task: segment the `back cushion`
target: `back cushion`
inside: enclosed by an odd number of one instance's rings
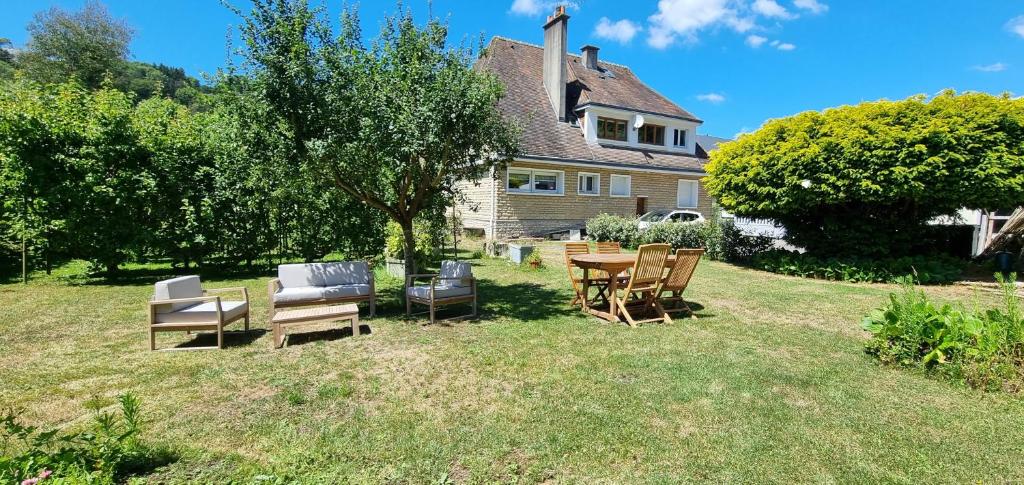
[[[327,286],[332,286],[358,284],[370,284],[370,271],[367,263],[362,261],[356,261],[354,262],[322,263],[317,265],[317,271],[322,274]]]
[[[472,271],[470,263],[466,262],[448,261],[442,261],[439,277],[444,278],[464,278],[472,276]],[[458,287],[469,286],[468,283],[461,280],[442,280],[441,284],[449,284]]]
[[[163,300],[187,298],[199,297],[203,295],[200,279],[198,276],[190,275],[157,282],[154,289],[154,300]],[[198,304],[194,302],[192,303],[176,303],[159,307],[158,312],[175,311]]]
[[[316,286],[326,286],[322,271],[317,271],[316,264],[286,264],[278,266],[278,278],[283,288],[290,288]]]

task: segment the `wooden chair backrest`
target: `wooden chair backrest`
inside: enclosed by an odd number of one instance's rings
[[[670,248],[669,244],[648,244],[639,246],[634,266],[630,274],[629,283],[626,292],[627,296],[634,288],[649,288],[654,286],[661,282],[665,264]]]
[[[598,241],[597,244],[597,254],[621,254],[621,246],[619,242],[613,241]]]
[[[566,242],[564,250],[564,257],[567,267],[568,274],[572,282],[574,287],[577,287],[577,281],[581,278],[577,278],[574,268],[577,268],[572,264],[571,258],[576,255],[585,254],[589,254],[590,251],[588,242]]]
[[[683,291],[687,286],[693,274],[696,267],[705,251],[704,249],[678,249],[675,254],[676,260],[662,284],[662,291]]]

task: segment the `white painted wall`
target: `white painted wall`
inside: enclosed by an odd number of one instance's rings
[[[699,123],[654,115],[642,114],[645,120],[645,124],[653,124],[665,127],[664,145],[658,146],[638,143],[638,131],[633,128],[638,114],[630,111],[595,106],[591,106],[586,109],[584,114],[582,128],[587,143],[614,146],[626,146],[636,148],[655,148],[659,150],[695,155],[697,130]],[[597,117],[605,117],[627,120],[627,142],[598,139],[597,137]],[[682,147],[672,146],[674,129],[686,130],[686,145]]]

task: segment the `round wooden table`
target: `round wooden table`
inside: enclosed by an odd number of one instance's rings
[[[590,282],[589,271],[594,270],[604,271],[609,275],[617,275],[635,266],[636,254],[598,254],[594,253],[571,256],[571,262],[576,266],[583,269],[583,300],[582,307],[583,311],[605,319],[612,322],[620,322],[617,313],[615,294],[618,288],[618,278],[609,278],[608,292],[610,296],[608,313],[589,306],[588,301]],[[675,254],[670,254],[666,259],[665,266],[670,267],[675,264]]]

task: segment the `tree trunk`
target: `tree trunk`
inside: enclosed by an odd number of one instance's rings
[[[22,263],[22,283],[26,285],[28,281],[27,270],[27,239],[26,235],[23,230],[22,235],[22,245],[21,249]]]
[[[415,257],[415,238],[413,230],[413,224],[411,220],[399,221],[399,223],[402,228],[404,243],[404,248],[405,270],[406,275],[416,274],[417,272]]]

